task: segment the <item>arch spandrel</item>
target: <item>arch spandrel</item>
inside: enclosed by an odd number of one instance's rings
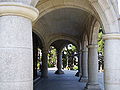
[[[86,34],[84,34],[83,37],[81,44],[82,50],[83,50],[87,47],[88,43],[88,35]]]
[[[120,33],[119,27],[118,14],[117,16],[118,11],[116,14],[116,7],[115,9],[111,1],[112,0],[88,0],[92,3],[91,4],[97,12],[100,17],[101,20],[105,30],[105,33]]]
[[[92,24],[91,28],[88,40],[88,44],[97,44],[98,40],[98,36],[99,30],[101,26],[99,22],[97,21],[95,21],[93,25]]]
[[[42,47],[48,49],[49,48],[47,42],[44,37],[44,36],[40,34],[40,33],[33,29],[33,31],[40,39],[42,43]]]

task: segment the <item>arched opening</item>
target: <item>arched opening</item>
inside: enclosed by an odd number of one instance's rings
[[[86,70],[85,74],[84,72],[85,70],[83,69],[87,69],[87,65],[86,64],[88,63],[83,63],[86,65],[82,65],[83,52],[84,52],[83,47],[80,43],[85,41],[82,41],[84,35],[88,35],[88,45],[93,44],[97,44],[96,36],[96,32],[98,35],[98,30],[93,30],[95,28],[95,29],[97,28],[97,24],[96,27],[95,26],[96,18],[94,16],[87,12],[83,10],[76,8],[60,8],[46,14],[40,18],[36,25],[39,24],[39,26],[41,26],[40,30],[43,34],[44,31],[44,35],[48,44],[48,46],[51,45],[55,47],[58,51],[62,49],[65,45],[70,44],[71,42],[75,44],[78,50],[79,58],[81,61],[77,62],[80,64],[78,72],[79,81],[81,81],[81,79],[85,77],[87,79],[82,81],[87,81],[88,77],[87,72],[88,74],[87,70]],[[61,63],[62,64],[61,62],[57,64],[60,64],[56,73],[63,74]],[[68,68],[72,69],[75,68],[73,64],[73,62]],[[74,58],[73,57],[71,58],[70,56],[71,61],[70,63],[72,62]],[[95,70],[99,71],[98,70],[96,65],[94,68],[96,68]],[[97,83],[98,87],[99,86],[97,81],[93,84],[93,85]],[[57,40],[57,38],[62,38],[62,40]],[[96,76],[96,81],[98,78],[96,74]],[[82,66],[86,68],[82,69]],[[81,75],[84,73],[85,75]],[[99,23],[100,22],[96,23],[99,24]],[[84,56],[87,57],[87,55]],[[87,60],[87,59],[88,58],[84,59]],[[94,52],[89,52],[92,53]],[[68,41],[69,40],[71,41]]]
[[[72,69],[71,70],[75,68],[74,65],[74,63],[75,59],[74,61],[75,57],[74,59],[75,55],[78,56],[76,55],[77,49],[77,48],[71,44],[70,45],[71,42],[67,40],[63,39],[59,39],[55,41],[50,45],[53,46],[56,48],[56,52],[55,50],[57,58],[56,58],[57,60],[56,59],[56,63],[57,61],[56,66],[58,70],[54,73],[57,74],[64,74],[63,70],[61,69],[66,69],[64,70],[68,69]]]
[[[41,73],[42,65],[42,51],[43,45],[40,39],[37,35],[37,33],[36,35],[33,31],[32,33],[33,39],[33,79],[35,80],[39,78],[41,74],[40,71]]]
[[[51,0],[48,2],[43,2],[42,6],[38,5],[39,10],[40,9],[42,8],[40,17],[39,17],[37,22],[35,22],[36,28],[39,31],[43,33],[44,31],[44,35],[48,44],[57,36],[61,37],[66,36],[72,38],[78,45],[79,50],[82,51],[82,55],[84,51],[84,43],[82,47],[78,44],[84,42],[83,38],[85,37],[83,36],[87,36],[88,46],[88,64],[89,70],[88,77],[88,81],[86,89],[88,89],[89,90],[90,88],[95,89],[100,89],[97,79],[98,79],[97,75],[98,69],[98,61],[97,42],[97,38],[100,26],[104,27],[104,33],[118,33],[119,31],[119,27],[117,19],[118,19],[118,15],[116,18],[116,15],[115,10],[113,6],[109,6],[111,5],[111,2],[108,3],[108,1],[96,1],[90,0],[89,2],[85,0],[85,1],[83,4],[83,1],[74,1],[76,2],[68,1],[67,0],[63,3],[59,2],[60,3],[53,3],[51,6],[51,4],[45,8],[44,5],[51,3],[52,2]],[[108,78],[107,80],[106,78],[105,80],[109,82]],[[108,74],[109,72],[106,71],[108,76]],[[83,69],[81,70],[83,70],[81,73],[85,70]],[[105,84],[108,86],[109,86],[107,83]],[[96,23],[97,21],[97,25]],[[82,61],[81,63],[83,63]],[[37,26],[39,27],[36,27]],[[95,75],[92,75],[93,74]]]
[[[99,72],[103,72],[104,70],[104,41],[102,37],[103,33],[103,28],[100,28],[98,35],[98,61],[99,59],[98,64],[99,64],[98,68]]]
[[[63,40],[70,41],[75,44],[78,49],[80,55],[81,52],[81,62],[83,69],[81,69],[81,76],[79,81],[86,77],[84,72],[88,70],[88,81],[86,85],[85,90],[100,90],[100,86],[98,80],[98,44],[97,46],[98,40],[98,34],[100,26],[104,31],[103,39],[105,40],[104,47],[104,90],[118,90],[120,87],[120,75],[119,77],[120,69],[120,62],[119,58],[120,54],[120,26],[119,1],[117,0],[23,0],[0,0],[0,62],[0,90],[8,90],[8,89],[12,90],[16,89],[25,90],[23,89],[29,90],[33,90],[33,80],[32,73],[34,76],[34,80],[38,76],[37,70],[40,69],[36,66],[41,62],[37,59],[40,59],[39,53],[42,51],[42,59],[41,57],[42,65],[41,76],[43,79],[41,80],[48,80],[44,83],[48,82],[48,85],[39,84],[45,86],[45,89],[50,89],[51,81],[58,81],[55,79],[60,79],[60,75],[56,77],[53,76],[53,80],[48,78],[48,58],[49,46],[58,38],[62,38]],[[80,81],[80,85],[76,84],[72,78],[71,83],[63,84],[66,80],[61,80],[64,82],[59,83],[56,82],[53,84],[61,86],[60,90],[66,89],[77,88],[76,90],[80,90],[80,87],[85,88]],[[32,44],[32,25],[33,27],[33,32],[37,32],[33,40],[33,46]],[[58,63],[58,70],[62,72],[61,67],[61,62]],[[61,53],[57,52],[59,61],[61,60]],[[63,79],[71,79],[69,76],[68,76]],[[86,64],[87,60],[88,62],[88,69]],[[84,50],[86,44],[88,49],[85,49]],[[88,60],[87,58],[87,50],[88,50]],[[68,84],[70,87],[65,88]],[[38,9],[41,13],[39,15]],[[40,37],[40,43],[38,37]],[[36,22],[34,20],[37,18]],[[60,50],[57,48],[58,52]],[[87,44],[84,43],[87,41]],[[34,73],[33,73],[33,69],[34,69]],[[88,39],[83,39],[86,38]],[[34,56],[34,61],[33,59]],[[83,83],[84,84],[87,82]],[[56,90],[57,86],[55,89]],[[34,64],[34,68],[33,67]],[[39,85],[38,88],[39,89]]]
[[[57,61],[56,48],[54,46],[50,46],[49,50],[48,59],[48,68],[54,68],[56,65],[56,61],[57,63],[56,59]]]
[[[63,69],[72,70],[78,70],[78,52],[76,51],[78,51],[76,47],[72,44],[69,44],[65,46],[64,47],[62,51],[63,55]]]

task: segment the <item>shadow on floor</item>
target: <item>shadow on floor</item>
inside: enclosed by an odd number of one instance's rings
[[[49,70],[49,78],[45,79],[41,79],[35,86],[34,84],[34,90],[84,90],[84,88],[86,84],[85,82],[78,82],[79,78],[80,77],[75,77],[75,73],[78,71],[71,71],[65,70],[65,72],[64,70],[65,74],[59,75],[54,74],[55,70]],[[103,77],[101,73],[99,74],[102,76],[98,77],[101,79]],[[103,84],[103,81],[100,80],[100,83]],[[102,84],[101,87],[103,88]]]

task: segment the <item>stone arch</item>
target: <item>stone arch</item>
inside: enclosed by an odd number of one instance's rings
[[[88,43],[88,37],[86,33],[83,37],[82,41],[81,45],[82,43],[82,50],[83,50],[87,47]]]
[[[99,31],[100,27],[100,23],[97,21],[95,21],[93,25],[92,27],[91,25],[90,36],[89,34],[88,44],[91,44],[89,45],[94,44],[92,45],[97,44],[98,36]]]
[[[112,4],[111,0],[89,0],[91,4],[94,8],[98,14],[101,20],[101,24],[102,23],[105,30],[105,33],[119,33],[119,25],[118,16],[118,12],[116,12],[116,8],[114,8],[114,6]]]
[[[68,44],[66,44],[62,46],[61,49],[63,50]],[[79,51],[79,46],[78,48],[75,44],[71,43],[73,45],[76,47],[77,51]]]
[[[46,43],[44,38],[35,30],[33,28],[33,31],[40,39],[42,43],[42,48],[47,48],[47,43]]]
[[[72,1],[66,0],[67,1],[61,0],[62,1],[55,0],[55,2],[52,2],[52,0],[50,0],[40,3],[38,3],[37,8],[40,9],[40,14],[39,18],[33,23],[37,22],[37,20],[46,14],[57,9],[64,8],[74,8],[81,9],[89,13],[97,18],[104,27],[106,33],[119,33],[119,27],[118,16],[118,12],[114,12],[116,11],[115,9],[117,8],[114,8],[111,1],[109,0],[88,0],[90,1],[84,0],[85,1],[79,0]]]
[[[86,1],[84,0],[84,3],[82,0],[81,2],[77,0],[74,1],[66,0],[67,1],[61,0],[61,3],[59,0],[55,0],[55,2],[51,0],[50,0],[48,1],[47,1],[39,3],[38,4],[36,7],[39,9],[40,13],[40,14],[37,20],[36,21],[43,16],[48,13],[58,9],[65,8],[73,8],[80,9],[89,13],[94,14],[94,11],[90,8],[92,8],[87,1],[87,0]]]
[[[65,40],[69,41],[78,48],[79,47],[78,42],[74,39],[70,37],[63,35],[59,35],[61,36],[57,35],[53,37],[49,40],[48,45],[49,46],[54,42],[58,40]]]

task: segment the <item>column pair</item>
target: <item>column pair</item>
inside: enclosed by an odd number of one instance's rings
[[[0,2],[0,90],[33,90],[33,56],[32,37],[32,21],[33,21],[37,18],[39,14],[38,10],[28,4],[31,2],[31,0],[28,0],[28,3],[21,2],[22,0],[18,2],[17,2],[14,0],[12,1],[14,2],[8,2],[8,0],[2,0],[4,1]],[[13,0],[9,0],[11,1]]]
[[[80,53],[79,51],[78,60],[78,71],[76,75],[77,77],[77,74],[80,78],[79,81],[87,81],[88,79],[88,52],[87,48],[84,48]],[[78,75],[78,73],[79,73],[79,74]]]
[[[119,77],[120,70],[120,58],[119,60],[120,54],[120,34],[107,34],[103,36],[104,41],[105,39],[104,55],[104,89],[107,90],[118,90],[120,87],[120,75]],[[88,67],[89,65],[88,69],[89,69],[88,81],[87,85],[85,89],[90,90],[100,90],[100,88],[98,84],[98,75],[97,77],[98,69],[98,63],[97,58],[98,60],[97,53],[97,46],[95,45],[89,45],[88,48],[89,48],[88,52],[89,50],[89,55],[88,64],[89,62]]]

